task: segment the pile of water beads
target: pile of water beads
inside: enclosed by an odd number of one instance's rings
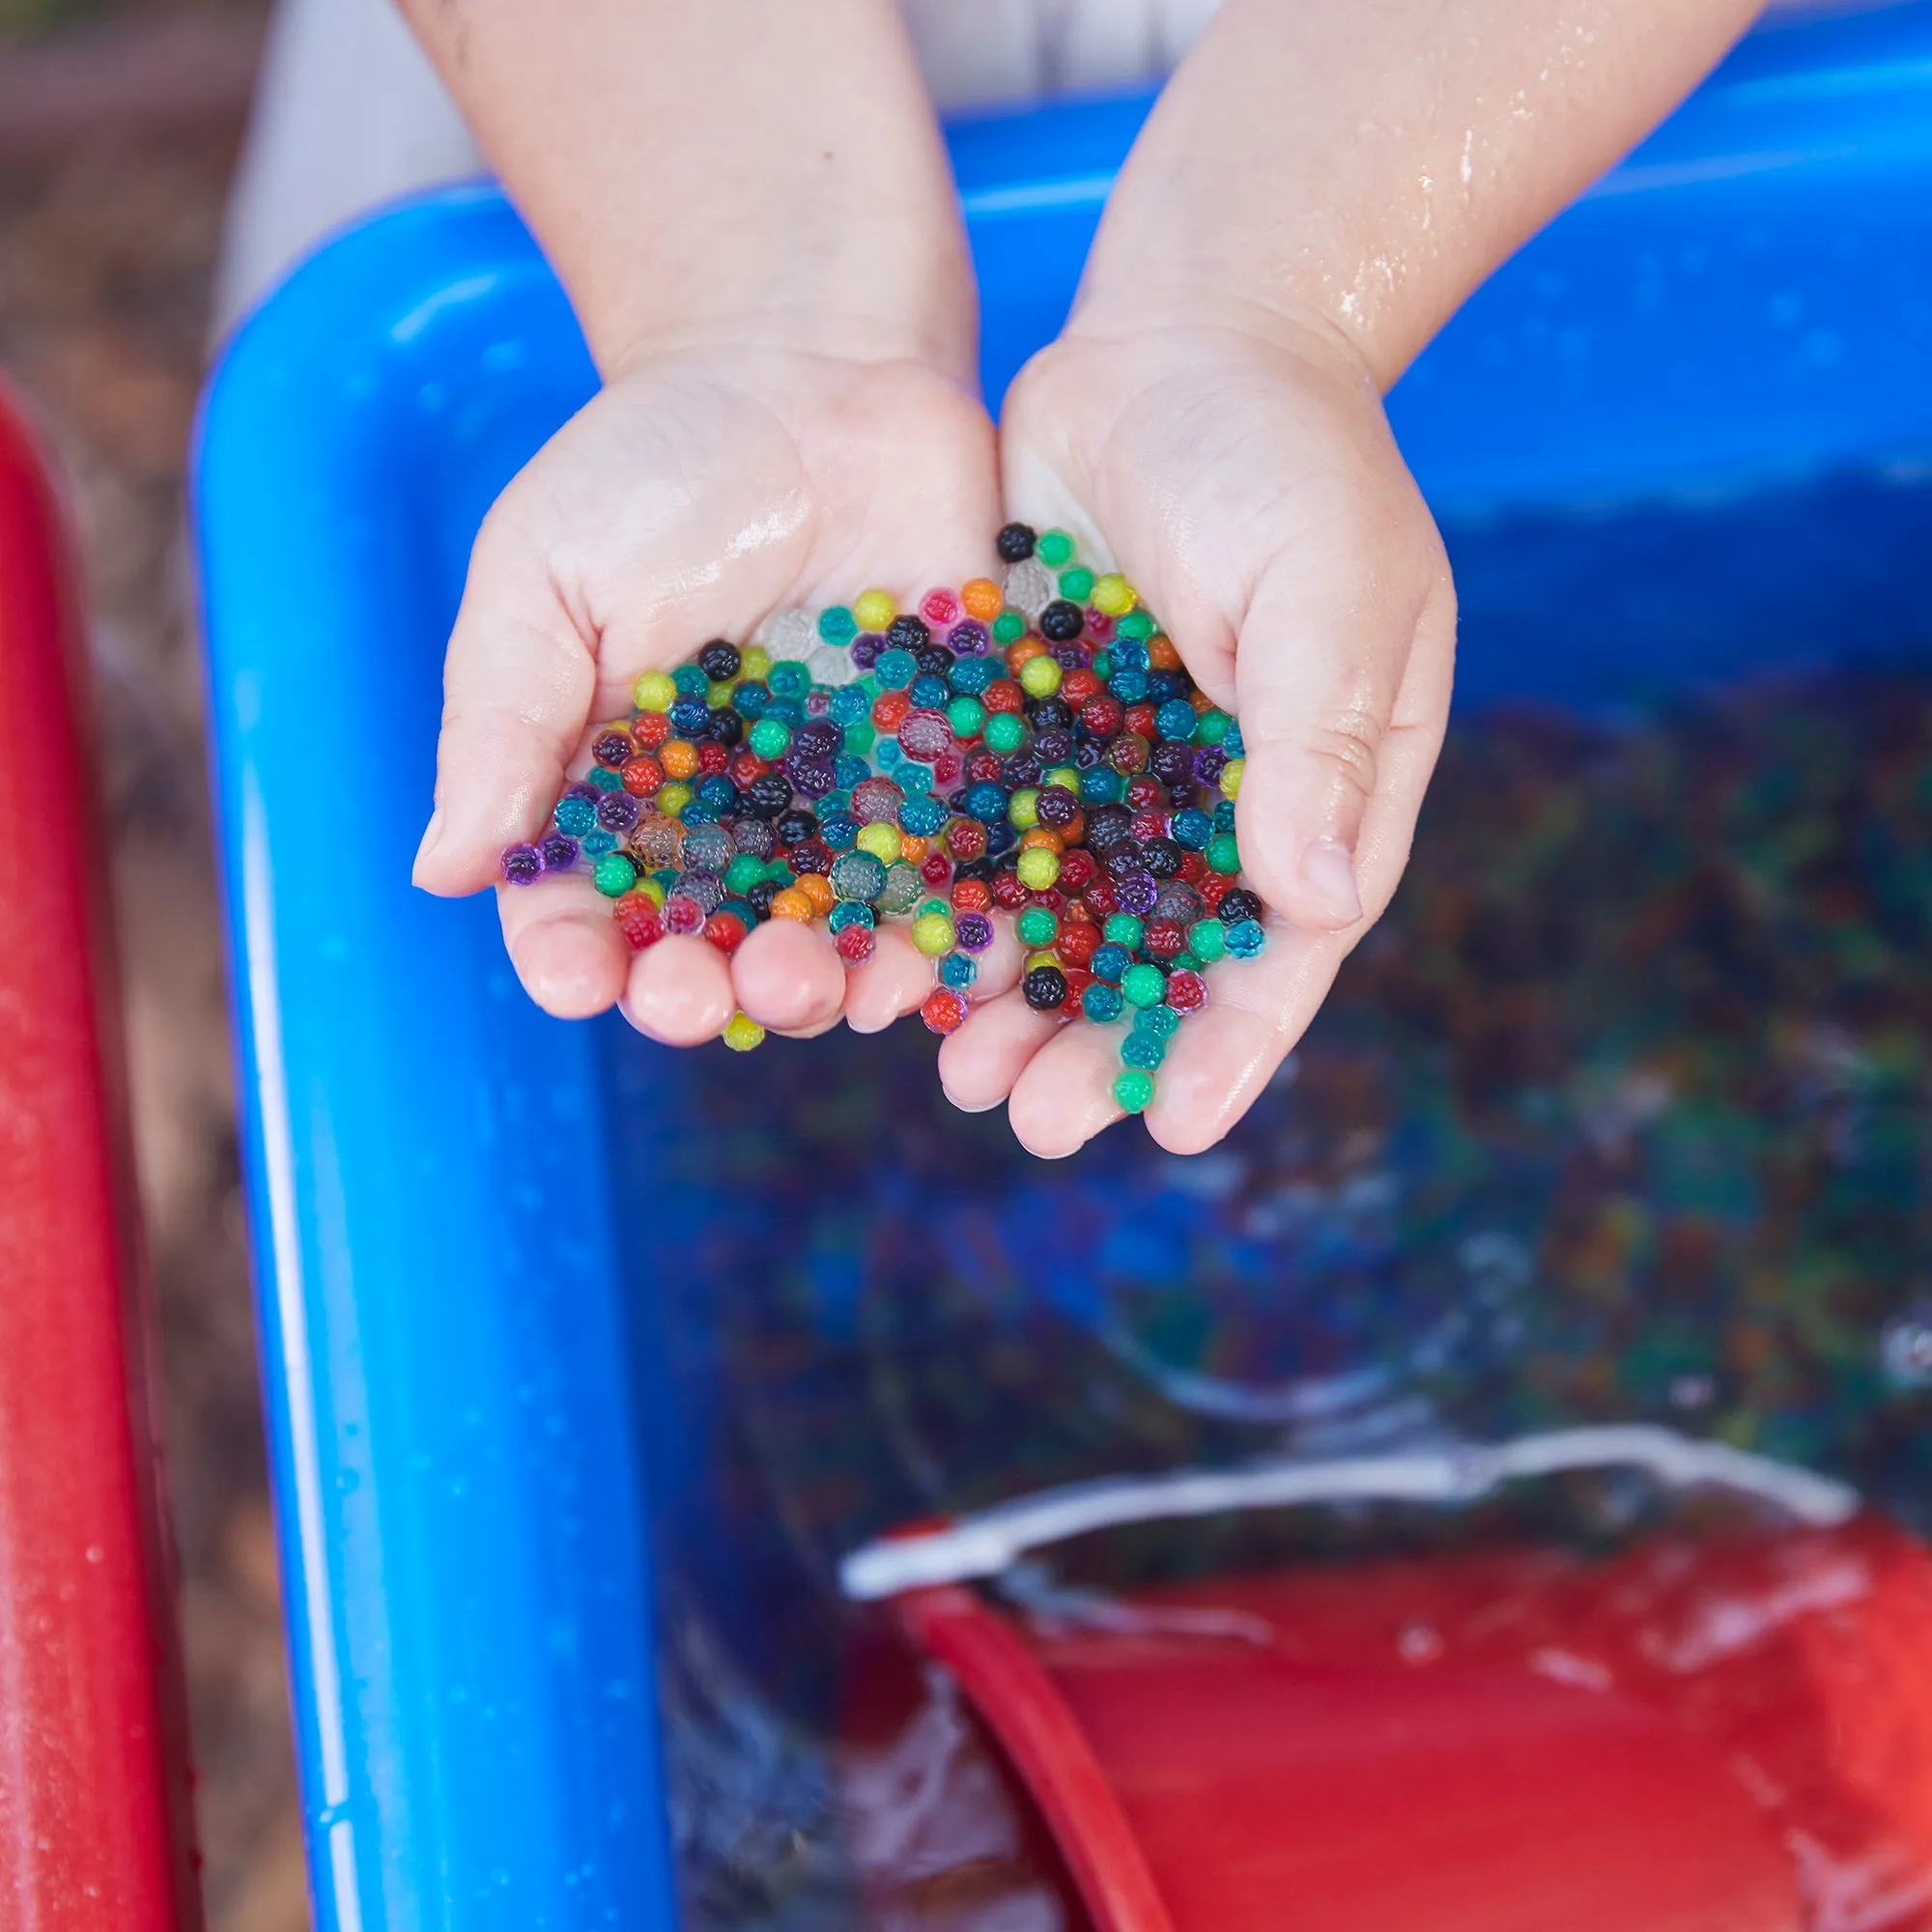
[[[998,534],[1006,580],[927,591],[913,613],[877,589],[816,613],[781,612],[757,645],[712,640],[674,672],[647,671],[636,681],[634,715],[596,733],[588,776],[564,789],[546,837],[504,853],[502,874],[513,885],[586,866],[634,950],[671,934],[700,935],[728,955],[764,920],[824,921],[848,967],[870,958],[880,918],[906,919],[912,945],[936,962],[937,982],[920,1011],[942,1036],[962,1025],[997,909],[1011,915],[1026,955],[1021,989],[1030,1007],[1109,1023],[1131,1011],[1114,1098],[1129,1113],[1146,1108],[1175,1028],[1209,999],[1203,969],[1223,956],[1253,957],[1265,946],[1260,898],[1240,885],[1235,806],[1244,763],[1238,724],[1196,688],[1174,646],[1122,576],[1085,568],[1068,534],[1010,524]],[[726,1044],[748,1051],[764,1032],[741,1012],[724,1032]]]

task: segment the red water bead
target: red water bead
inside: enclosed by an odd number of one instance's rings
[[[632,951],[641,951],[658,942],[664,935],[665,927],[656,908],[649,900],[640,897],[637,904],[623,903],[615,916],[618,927]]]
[[[1055,942],[1055,950],[1065,966],[1085,970],[1101,942],[1101,934],[1097,926],[1081,921],[1069,919],[1063,924]]]
[[[1198,888],[1208,873],[1208,868],[1204,854],[1197,851],[1187,851],[1182,854],[1179,875],[1183,881]]]
[[[1144,769],[1147,763],[1150,748],[1146,737],[1124,730],[1107,748],[1104,758],[1109,767],[1123,775],[1130,775]]]
[[[630,728],[632,737],[641,751],[656,751],[671,737],[671,724],[666,713],[644,713],[637,718]]]
[[[1077,714],[1078,723],[1091,736],[1103,739],[1111,738],[1121,730],[1125,712],[1120,701],[1109,694],[1102,692],[1088,698],[1080,705]]]
[[[904,795],[902,789],[893,781],[882,776],[873,776],[861,781],[853,790],[851,804],[852,814],[861,825],[879,823],[895,825]]]
[[[952,867],[952,862],[943,851],[934,850],[928,852],[920,865],[921,875],[927,885],[936,889],[945,885],[951,877]]]
[[[1012,679],[1003,678],[992,681],[981,700],[988,713],[1019,713],[1024,709],[1025,695],[1020,685]]]
[[[1104,683],[1091,668],[1083,668],[1067,673],[1064,679],[1059,694],[1060,697],[1077,712],[1084,703],[1104,690]]]
[[[998,753],[983,750],[973,754],[967,761],[964,776],[969,782],[997,781],[1001,777],[1005,763]]]
[[[920,1009],[922,1018],[928,1029],[935,1034],[944,1036],[956,1031],[967,1017],[967,1003],[959,993],[951,987],[937,986],[927,997]]]
[[[931,760],[953,744],[953,735],[946,713],[936,710],[913,709],[906,714],[897,728],[898,743],[908,754],[922,760]]]
[[[1144,948],[1158,960],[1171,959],[1185,947],[1185,931],[1179,923],[1170,921],[1154,921],[1147,925],[1144,936]]]
[[[876,936],[873,927],[860,923],[854,923],[841,928],[834,938],[835,949],[841,960],[849,967],[862,965],[871,958],[876,949]]]
[[[1077,1009],[1082,996],[1087,988],[1095,982],[1093,973],[1064,963],[1062,970],[1066,986],[1066,997],[1064,1009],[1070,1011]]]
[[[1014,870],[1003,870],[996,873],[991,886],[994,900],[1004,910],[1016,913],[1030,903],[1031,895]]]
[[[733,753],[727,766],[727,776],[740,791],[748,790],[757,778],[764,776],[771,768],[769,762],[749,750],[741,750]]]
[[[993,895],[986,882],[976,877],[954,881],[951,896],[954,911],[985,913],[993,906]]]
[[[662,915],[664,926],[668,932],[678,935],[692,935],[701,931],[707,916],[696,899],[680,895],[674,895],[668,900]]]
[[[1089,639],[1097,644],[1103,644],[1110,640],[1115,632],[1115,620],[1112,615],[1096,608],[1090,608],[1086,614],[1086,627]]]
[[[1103,920],[1118,910],[1118,904],[1111,883],[1104,873],[1097,873],[1081,894],[1082,902],[1099,919]]]
[[[652,797],[665,783],[665,776],[662,766],[656,758],[645,753],[631,757],[623,766],[620,775],[624,790],[639,797]]]
[[[956,862],[968,863],[984,856],[988,841],[986,828],[980,821],[956,816],[948,826],[945,835],[946,849]]]
[[[1124,728],[1129,732],[1146,739],[1151,740],[1155,734],[1156,706],[1144,702],[1128,706],[1124,715]]]
[[[1189,881],[1199,893],[1210,912],[1217,907],[1221,899],[1236,885],[1236,879],[1229,875],[1210,872],[1205,872],[1204,876]]]
[[[1205,977],[1191,970],[1183,969],[1170,975],[1165,987],[1165,1002],[1179,1013],[1198,1012],[1208,1002],[1208,990]]]
[[[920,611],[926,622],[934,627],[947,628],[958,622],[963,612],[963,608],[956,593],[950,588],[935,588],[927,592],[921,602]]]
[[[724,745],[708,740],[698,746],[697,753],[699,774],[705,777],[720,776],[726,772],[729,764],[730,753]]]
[[[1131,831],[1134,838],[1142,842],[1169,837],[1171,822],[1169,814],[1159,810],[1144,810],[1135,812],[1131,822]]]
[[[913,708],[910,697],[902,691],[885,691],[875,699],[870,714],[871,722],[880,731],[895,733]]]
[[[1166,808],[1169,803],[1168,791],[1159,780],[1149,773],[1141,772],[1129,779],[1124,788],[1123,800],[1130,811],[1138,812]]]
[[[702,928],[702,935],[706,941],[727,955],[734,952],[747,936],[747,928],[742,919],[734,912],[721,910],[709,916]]]
[[[1056,887],[1045,891],[1030,893],[1028,896],[1028,904],[1043,908],[1059,916],[1065,912],[1066,904],[1066,895]]]
[[[957,746],[950,746],[931,761],[935,787],[942,792],[955,787],[960,781],[964,769],[964,755]]]
[[[1059,884],[1063,891],[1075,895],[1084,892],[1097,874],[1098,865],[1091,851],[1084,847],[1076,847],[1062,855]]]

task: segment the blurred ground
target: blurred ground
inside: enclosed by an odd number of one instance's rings
[[[289,1736],[274,1557],[263,1463],[202,744],[201,692],[183,525],[182,472],[204,359],[207,291],[260,31],[259,8],[194,0],[0,0],[0,367],[26,397],[67,469],[91,596],[99,763],[109,821],[141,1179],[160,1302],[170,1476],[179,1546],[211,1932],[298,1932],[308,1921]]]

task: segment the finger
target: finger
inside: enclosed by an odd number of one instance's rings
[[[824,933],[792,920],[773,919],[750,933],[730,960],[730,977],[739,1009],[772,1032],[809,1037],[830,1027],[838,1021],[846,996],[846,972]]]
[[[735,1013],[736,1004],[728,962],[716,948],[696,936],[671,935],[635,955],[621,1008],[632,1025],[650,1037],[669,1045],[695,1045],[718,1037]]]
[[[526,887],[498,886],[497,900],[506,951],[524,987],[539,1006],[559,1018],[582,1018],[605,1010],[619,999],[625,984],[630,951],[610,912],[610,903],[582,872],[546,876]]]
[[[873,957],[847,974],[844,1010],[848,1026],[855,1033],[869,1034],[881,1032],[900,1018],[917,1010],[931,991],[935,982],[933,961],[917,951],[902,928],[884,924],[877,929]]]
[[[1066,1022],[1063,1014],[1037,1012],[1016,992],[1009,992],[973,1009],[963,1026],[946,1038],[937,1057],[940,1079],[949,1099],[963,1112],[985,1112],[1005,1101],[1030,1060]]]
[[[1042,1158],[1057,1159],[1069,1155],[1124,1113],[1111,1091],[1122,1066],[1118,1052],[1128,1029],[1121,1025],[1075,1022],[1042,1044],[1016,1076],[1009,1102],[1009,1119],[1015,1136],[1028,1151]]]

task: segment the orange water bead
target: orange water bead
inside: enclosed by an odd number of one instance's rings
[[[1057,854],[1065,850],[1065,841],[1061,833],[1045,827],[1037,826],[1026,832],[1019,840],[1019,850],[1043,849]]]
[[[1006,655],[1009,668],[1016,676],[1025,664],[1046,653],[1048,647],[1043,640],[1036,637],[1025,637],[1009,646]]]
[[[870,715],[872,724],[881,731],[895,732],[913,708],[911,699],[904,691],[886,691],[873,703]]]
[[[981,700],[988,713],[1022,713],[1026,695],[1018,683],[1009,679],[997,679],[990,684]]]
[[[769,908],[774,919],[786,919],[810,923],[815,916],[811,898],[796,886],[779,891],[774,895]]]
[[[917,865],[925,858],[933,842],[927,838],[904,833],[901,838],[900,857],[907,863]]]
[[[681,739],[670,739],[665,743],[659,754],[659,760],[665,773],[670,778],[679,781],[688,781],[699,771],[699,758],[696,747]]]
[[[1181,658],[1172,640],[1164,634],[1155,633],[1147,641],[1150,668],[1156,670],[1175,670],[1181,668]]]
[[[809,872],[797,877],[789,891],[794,891],[804,895],[810,906],[812,915],[818,918],[828,917],[838,900],[827,876]]]
[[[999,585],[984,578],[970,579],[961,588],[960,599],[967,614],[978,621],[989,624],[999,615],[1004,604],[1004,595]]]

